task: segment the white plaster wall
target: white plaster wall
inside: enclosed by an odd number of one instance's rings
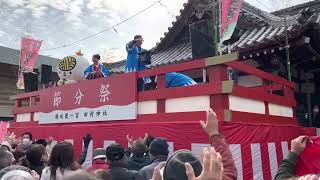
[[[148,101],[138,102],[138,114],[156,114],[157,112],[157,101],[155,100],[151,101]]]
[[[17,114],[17,117],[16,122],[27,122],[31,121],[30,117],[31,119],[31,114],[30,113],[26,113],[24,114]]]
[[[195,97],[176,98],[170,99],[166,99],[165,102],[165,111],[166,113],[181,112],[188,112],[201,111],[205,111],[209,109],[210,107],[210,97],[208,96],[197,96]]]
[[[261,114],[265,114],[265,106],[264,102],[256,100],[248,99],[240,97],[229,95],[229,106],[230,110],[235,111],[244,112]]]
[[[276,116],[289,117],[293,117],[293,108],[291,107],[289,107],[281,105],[269,103],[268,106],[269,110],[269,114],[272,115]]]

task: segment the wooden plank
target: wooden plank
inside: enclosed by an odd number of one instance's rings
[[[40,96],[40,91],[35,91],[33,92],[25,93],[12,96],[9,97],[10,100],[24,99],[37,96]]]
[[[256,90],[239,86],[235,86],[232,93],[230,94],[232,95],[246,98],[258,100],[264,102],[268,102],[272,103],[286,106],[291,107],[296,107],[296,103],[295,99],[293,99],[282,96],[275,95],[260,91],[256,91]]]
[[[13,108],[12,113],[13,114],[21,114],[35,112],[39,112],[39,108],[40,108],[37,104],[36,106],[26,107]]]
[[[149,69],[144,71],[138,72],[138,77],[140,78],[150,76],[154,76],[167,73],[170,72],[179,72],[188,70],[193,69],[197,69],[205,67],[205,60],[203,59],[198,59],[192,61],[186,62],[170,65],[163,66],[152,69]]]
[[[270,125],[287,125],[298,126],[297,121],[295,118],[282,117],[278,116],[265,115],[261,114],[249,113],[245,112],[231,111],[232,115],[232,122],[234,123],[239,122],[244,123],[255,124],[259,124],[259,125],[263,124]]]
[[[218,94],[222,93],[222,82],[218,83],[206,84],[200,84],[192,86],[185,87],[169,88],[156,90],[140,92],[138,94],[138,101],[145,101],[161,99],[178,98],[185,97],[200,96],[205,95]]]
[[[210,57],[205,59],[205,64],[208,68],[208,66],[212,66],[222,64],[229,62],[235,61],[239,59],[239,55],[236,51],[236,53],[234,53],[218,56]]]
[[[291,82],[289,82],[289,81],[279,77],[263,71],[257,69],[248,65],[246,65],[237,61],[232,61],[234,62],[230,62],[226,63],[226,65],[232,67],[230,68],[236,69],[242,72],[243,72],[260,77],[267,80],[272,81],[277,83],[282,84],[286,86],[291,88],[295,88],[295,85]]]

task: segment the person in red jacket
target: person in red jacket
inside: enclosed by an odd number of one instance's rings
[[[90,172],[91,173],[97,170],[107,170],[109,166],[106,161],[106,150],[103,148],[99,148],[95,149],[93,156],[93,161],[92,165],[88,170],[87,168],[87,172]]]

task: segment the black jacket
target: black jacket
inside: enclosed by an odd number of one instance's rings
[[[110,164],[108,172],[112,175],[112,180],[143,180],[142,176],[140,175],[138,171],[129,170],[124,167],[124,164],[117,163],[113,163],[111,164]]]
[[[142,158],[133,156],[131,157],[126,161],[126,165],[127,169],[132,170],[137,170],[137,171],[146,166],[150,164],[151,162],[146,156],[140,157]]]

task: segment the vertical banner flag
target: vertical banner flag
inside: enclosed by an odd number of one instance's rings
[[[221,30],[220,35],[221,39],[221,43],[230,39],[236,27],[237,23],[240,13],[241,8],[243,3],[243,0],[222,0],[222,4],[221,23]]]
[[[9,122],[5,122],[1,121],[0,124],[0,143],[2,143],[6,134],[7,134],[7,130],[9,127]]]
[[[29,38],[22,38],[21,43],[20,63],[20,67],[18,77],[17,88],[20,89],[24,89],[24,82],[23,73],[28,72],[33,72],[33,67],[34,69],[35,62],[38,56],[38,53],[42,43],[42,41],[36,40]]]

